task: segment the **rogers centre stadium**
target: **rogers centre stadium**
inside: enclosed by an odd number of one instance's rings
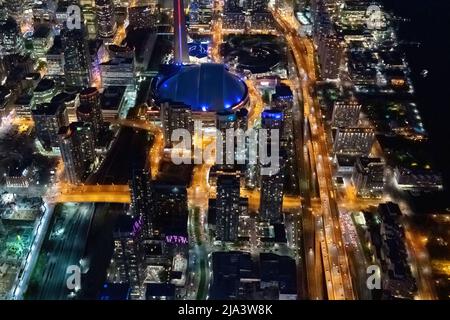
[[[218,112],[226,110],[236,110],[247,105],[249,101],[249,96],[247,87],[244,81],[236,75],[232,74],[223,64],[207,63],[195,65],[184,65],[174,74],[160,78],[156,86],[156,94],[157,100],[162,101],[170,100],[176,102],[182,102],[191,107],[194,115],[201,115],[203,118],[207,114],[215,115]]]

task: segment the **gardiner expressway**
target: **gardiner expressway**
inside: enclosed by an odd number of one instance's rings
[[[308,194],[311,199],[305,204],[312,203],[309,208],[304,207],[304,227],[307,228],[312,226],[313,230],[306,234],[304,239],[308,292],[311,299],[321,299],[321,288],[318,288],[318,278],[317,274],[324,273],[326,291],[328,299],[334,300],[355,299],[347,256],[343,245],[341,232],[338,217],[338,210],[333,187],[331,167],[325,129],[320,108],[314,92],[314,87],[316,79],[315,56],[314,47],[310,39],[301,37],[298,32],[298,24],[291,14],[274,9],[273,14],[292,52],[300,81],[299,95],[303,96],[303,121],[310,130],[304,130],[303,145],[306,146],[304,164],[308,163],[309,167],[303,166],[313,180],[317,180],[318,190],[317,197],[312,190]],[[321,264],[317,259],[317,255],[321,255]]]

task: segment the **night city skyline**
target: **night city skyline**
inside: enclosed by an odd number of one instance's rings
[[[220,311],[190,301],[236,300],[240,305],[222,305],[223,316],[272,315],[271,300],[450,300],[450,154],[447,147],[449,111],[446,87],[450,44],[427,32],[445,29],[445,14],[450,6],[436,3],[421,12],[421,2],[414,0],[408,6],[383,0],[0,0],[0,300],[171,300],[178,304],[177,314],[213,317]],[[441,20],[432,15],[441,10]]]

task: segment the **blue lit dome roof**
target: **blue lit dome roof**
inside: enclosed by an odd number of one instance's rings
[[[247,101],[248,97],[248,92],[247,87],[243,80],[228,71],[223,64],[206,63],[198,65],[190,65],[184,66],[174,75],[160,82],[157,89],[157,95],[160,100],[170,100],[184,103],[191,106],[193,111],[206,111],[215,112],[237,108]]]

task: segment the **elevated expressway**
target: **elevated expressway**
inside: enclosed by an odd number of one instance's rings
[[[304,158],[302,163],[308,163],[309,167],[303,166],[313,181],[317,180],[318,190],[316,195],[312,189],[307,192],[309,208],[304,206],[304,228],[309,228],[309,234],[305,235],[304,243],[307,272],[307,284],[310,299],[324,299],[320,277],[324,273],[326,293],[329,300],[350,300],[355,299],[347,257],[342,242],[342,237],[338,217],[338,212],[332,180],[332,174],[325,129],[322,120],[322,116],[317,99],[314,95],[314,87],[316,79],[315,58],[314,46],[311,40],[300,36],[298,32],[299,26],[292,14],[283,13],[279,10],[273,10],[273,15],[286,39],[294,57],[300,79],[299,95],[303,96],[303,118],[305,126],[303,139]],[[321,261],[317,260],[318,256],[321,256]]]

